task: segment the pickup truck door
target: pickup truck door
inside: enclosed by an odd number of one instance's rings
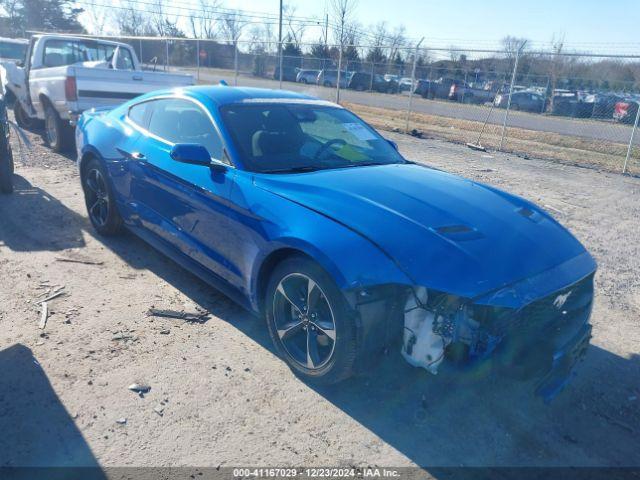
[[[135,201],[141,226],[232,285],[237,286],[242,285],[240,269],[231,263],[234,234],[238,226],[234,219],[234,209],[229,197],[234,183],[235,170],[231,167],[224,172],[215,172],[206,166],[181,163],[170,158],[171,147],[176,143],[200,143],[206,146],[213,158],[221,158],[223,150],[221,140],[209,116],[196,104],[186,99],[169,98],[147,102],[153,105],[146,132],[141,135],[130,157],[132,181],[132,197]]]

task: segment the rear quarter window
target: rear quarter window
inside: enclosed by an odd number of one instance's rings
[[[150,102],[145,102],[138,104],[134,105],[129,109],[128,116],[131,121],[137,125],[146,129],[148,126],[148,114],[150,106]]]

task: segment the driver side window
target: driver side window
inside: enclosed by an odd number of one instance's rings
[[[199,106],[188,100],[171,98],[148,102],[153,105],[147,130],[158,137],[172,144],[183,143],[199,144],[205,147],[213,159],[223,160],[222,142],[211,120]]]

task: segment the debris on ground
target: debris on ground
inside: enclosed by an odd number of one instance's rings
[[[120,331],[121,332],[117,332],[112,336],[112,340],[117,341],[129,341],[127,340],[136,341],[137,337],[128,333],[127,333]]]
[[[158,309],[153,307],[148,310],[147,315],[150,316],[179,319],[191,323],[205,323],[209,318],[209,314],[206,312],[194,312],[192,313],[183,311],[179,311],[167,309]]]
[[[160,334],[166,335],[170,334],[170,330],[168,329],[164,329],[159,331]]]
[[[42,331],[46,326],[49,312],[48,311],[48,305],[46,301],[41,302],[41,316],[39,324],[39,327]]]
[[[117,423],[121,425],[125,425],[127,423],[127,419],[123,417],[117,419],[116,422]]]
[[[75,263],[91,265],[101,265],[105,262],[91,260],[77,257],[75,258],[59,257],[55,257],[55,260],[61,262]]]
[[[147,385],[137,383],[133,383],[127,388],[130,390],[137,393],[142,397],[151,390],[151,387]]]
[[[158,405],[153,408],[153,411],[159,415],[159,416],[163,416],[164,409],[163,406],[159,405]]]
[[[60,290],[49,296],[44,299],[43,302],[47,302],[52,300],[56,298],[65,294],[65,292],[61,290]]]
[[[423,137],[423,132],[419,130],[415,129],[412,129],[409,133],[411,136],[422,139]]]
[[[56,289],[52,291],[53,290],[47,290],[49,291],[45,292],[38,296],[39,297],[33,302],[36,303],[47,302],[64,294],[65,292],[64,293],[65,286],[61,286]],[[41,300],[38,298],[45,295],[49,295],[45,298]]]

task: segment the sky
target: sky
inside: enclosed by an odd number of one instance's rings
[[[472,48],[497,48],[501,38],[509,35],[530,40],[529,47],[547,47],[554,36],[564,35],[566,49],[581,51],[633,54],[640,53],[640,0],[532,0],[524,1],[510,0],[460,0],[456,1],[414,0],[356,0],[355,18],[364,28],[385,20],[390,28],[402,25],[406,28],[407,35],[415,41],[424,36],[424,46]],[[285,4],[295,6],[295,16],[324,18],[325,13],[330,7],[331,0],[285,0]],[[224,8],[234,8],[277,15],[279,0],[222,0]],[[320,28],[307,29],[306,39],[314,42],[320,35]],[[173,5],[184,4],[189,1],[182,0]],[[197,0],[192,0],[193,6],[197,5]]]
[[[640,51],[640,0],[532,0],[526,1],[508,0],[398,0],[358,0],[357,5],[357,20],[366,26],[385,20],[390,26],[404,25],[410,37],[426,37],[425,42],[437,42],[447,46],[455,43],[465,47],[469,44],[496,43],[507,35],[527,38],[537,43],[549,43],[554,35],[563,34],[567,44],[586,49],[600,48],[607,43],[610,48]],[[278,12],[278,0],[226,0],[225,6],[274,13]],[[323,16],[329,2],[321,0],[290,0],[284,2],[297,6],[296,14],[303,16]]]

